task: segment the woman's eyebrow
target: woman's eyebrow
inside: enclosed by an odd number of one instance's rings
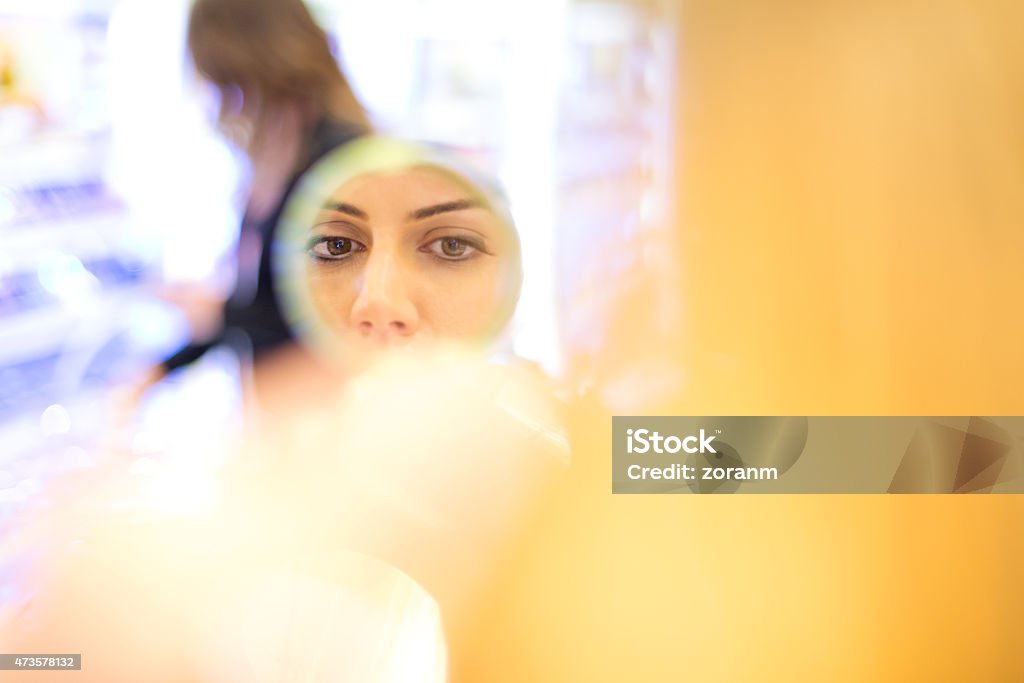
[[[411,220],[420,220],[434,216],[443,213],[463,210],[485,206],[481,201],[474,199],[463,199],[429,206],[419,209],[410,213],[408,217]]]
[[[365,220],[369,219],[368,214],[360,209],[350,204],[342,202],[328,201],[324,204],[323,209],[334,211]]]

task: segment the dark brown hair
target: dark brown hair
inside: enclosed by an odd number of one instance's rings
[[[235,122],[251,125],[256,124],[263,108],[286,103],[301,103],[317,116],[329,115],[366,132],[370,128],[365,110],[356,97],[333,55],[326,35],[310,13],[303,0],[196,0],[191,11],[188,30],[188,45],[194,63],[199,73],[218,87],[221,94],[221,122],[227,129]]]

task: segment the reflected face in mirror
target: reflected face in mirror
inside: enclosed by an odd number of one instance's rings
[[[491,335],[507,321],[518,289],[518,252],[514,232],[492,209],[482,193],[458,177],[439,168],[425,165],[358,176],[335,190],[320,209],[307,241],[309,293],[318,318],[353,347],[373,350],[428,340],[479,340]]]

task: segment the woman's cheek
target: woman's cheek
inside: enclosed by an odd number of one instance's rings
[[[508,288],[502,281],[496,268],[486,268],[476,272],[473,276],[462,279],[455,291],[448,293],[445,297],[451,308],[449,317],[451,330],[452,335],[475,337],[490,330],[496,323],[498,317],[507,305]]]
[[[349,319],[351,308],[354,302],[354,297],[351,291],[351,285],[338,273],[310,273],[309,284],[311,297],[317,317],[323,323],[334,329],[342,328]]]

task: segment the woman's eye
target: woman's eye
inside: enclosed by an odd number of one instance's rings
[[[314,240],[309,248],[310,254],[320,259],[327,260],[341,260],[347,258],[353,253],[366,250],[364,246],[357,242],[348,238],[330,236],[332,237],[321,237]]]
[[[467,258],[478,251],[478,248],[466,240],[454,237],[443,237],[432,242],[426,245],[426,250],[445,260],[462,260]]]

